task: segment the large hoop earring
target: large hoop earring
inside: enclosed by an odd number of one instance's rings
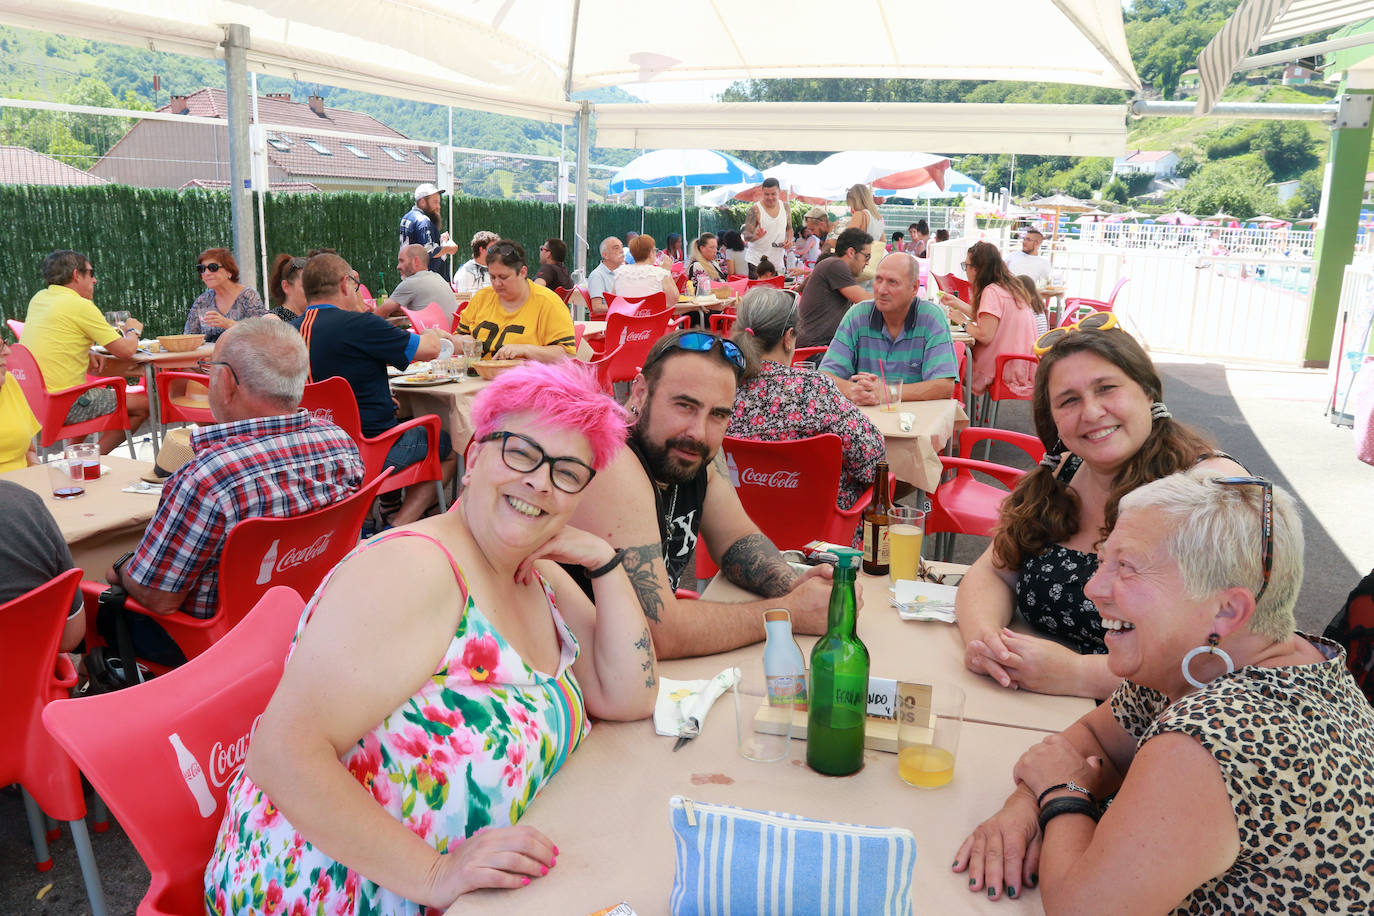
[[[1209,654],[1216,655],[1224,662],[1227,676],[1236,670],[1230,655],[1219,647],[1219,635],[1213,631],[1208,637],[1208,645],[1199,646],[1189,651],[1184,657],[1181,664],[1182,674],[1186,681],[1195,688],[1202,689],[1207,685],[1197,679],[1190,673],[1190,664],[1198,655]]]

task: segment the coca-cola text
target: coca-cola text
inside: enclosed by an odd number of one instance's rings
[[[290,548],[280,558],[275,567],[276,572],[282,572],[295,566],[303,564],[323,554],[328,549],[331,533],[325,533],[309,546],[302,548]]]
[[[251,736],[256,729],[259,717],[255,718],[248,732],[226,746],[220,742],[215,743],[209,754],[209,778],[216,788],[222,788],[244,763]]]
[[[757,471],[751,467],[740,470],[740,481],[742,485],[751,485],[785,489],[795,489],[799,487],[800,481],[800,471],[779,470],[771,472],[763,471]]]

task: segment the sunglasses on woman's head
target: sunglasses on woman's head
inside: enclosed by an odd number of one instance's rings
[[[220,264],[211,262],[211,263],[196,264],[196,270],[198,274],[205,274],[206,272],[215,273],[223,268]]]
[[[1075,331],[1103,331],[1119,327],[1114,313],[1101,311],[1092,313],[1075,323],[1046,331],[1035,342],[1032,349],[1035,356],[1042,357],[1055,346]]]
[[[1261,513],[1261,553],[1262,581],[1255,598],[1257,604],[1267,588],[1271,577],[1273,557],[1273,483],[1264,478],[1237,476],[1212,478],[1213,483],[1229,486],[1243,486],[1254,485],[1262,488]]]

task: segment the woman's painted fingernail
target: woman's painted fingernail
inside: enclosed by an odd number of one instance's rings
[[[548,867],[541,866],[541,876],[547,875],[549,870]]]
[[[992,886],[987,887],[987,896],[991,898],[995,896],[997,890]]]
[[[1038,886],[1038,873],[1034,873],[1031,875],[1030,882],[1031,886]]]
[[[1007,894],[1009,898],[1013,899],[1017,896],[1017,892],[1015,888],[1011,886],[1006,886]]]
[[[551,868],[555,866],[556,864],[556,857],[550,860],[549,867]]]
[[[952,862],[951,868],[957,868],[959,864],[959,863],[957,859]]]
[[[559,854],[559,850],[557,846],[555,844],[552,849],[553,854],[555,857]]]
[[[523,877],[521,882],[523,886],[528,886],[530,883],[530,877]]]
[[[968,882],[970,887],[974,886],[976,882],[976,878],[970,877]]]

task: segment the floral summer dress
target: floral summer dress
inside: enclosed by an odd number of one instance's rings
[[[433,678],[340,758],[349,771],[390,814],[442,853],[485,828],[514,825],[543,785],[556,773],[589,730],[580,689],[570,668],[580,652],[577,641],[555,607],[551,590],[544,586],[560,641],[560,660],[554,676],[532,670],[489,623],[470,596],[457,629]],[[299,834],[257,786],[240,769],[226,797],[226,813],[206,875],[206,909],[211,915],[265,913],[287,916],[331,916],[440,913],[398,896],[320,853]],[[303,613],[298,639],[329,579],[325,580]],[[371,543],[397,536],[430,537],[403,529],[374,539]],[[463,584],[462,574],[450,555],[455,577]]]

